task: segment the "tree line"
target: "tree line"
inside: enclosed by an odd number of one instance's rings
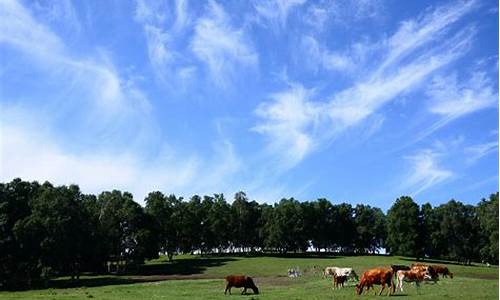
[[[195,195],[188,199],[155,191],[145,197],[145,208],[134,201],[132,194],[116,190],[103,192],[97,196],[82,193],[77,185],[54,186],[48,182],[42,184],[15,179],[8,183],[0,183],[0,289],[24,288],[45,282],[53,277],[65,275],[76,277],[82,272],[103,273],[133,268],[164,253],[171,260],[180,253],[273,252],[282,253],[308,250],[355,254],[377,253],[383,247],[391,254],[421,258],[425,257],[449,259],[469,263],[474,260],[498,264],[498,192],[472,206],[453,200],[436,207],[426,204],[420,206],[410,197],[399,197],[386,214],[379,208],[361,204],[354,206],[347,203],[333,204],[325,198],[303,202],[293,198],[283,199],[273,205],[259,203],[249,199],[244,192],[237,192],[229,204],[224,195],[202,196]]]

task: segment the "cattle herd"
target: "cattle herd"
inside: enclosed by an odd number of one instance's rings
[[[382,285],[378,294],[381,295],[387,285],[388,290],[387,295],[394,294],[397,288],[403,293],[403,282],[415,282],[418,292],[421,283],[425,281],[436,283],[439,279],[440,274],[443,278],[448,277],[453,278],[453,274],[446,266],[440,265],[428,265],[419,263],[415,263],[410,266],[402,265],[392,265],[389,267],[381,267],[370,269],[364,272],[360,280],[353,268],[327,267],[324,269],[323,278],[332,277],[333,281],[333,288],[338,289],[344,287],[344,283],[349,280],[357,281],[355,288],[357,295],[361,295],[364,289],[367,294],[370,288],[374,290],[374,285]],[[251,277],[240,275],[231,275],[226,277],[226,282],[225,295],[228,290],[230,295],[232,287],[244,288],[241,294],[246,294],[247,289],[252,289],[255,295],[260,293]],[[394,283],[394,278],[396,281],[396,286]]]

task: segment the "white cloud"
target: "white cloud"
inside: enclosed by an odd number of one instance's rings
[[[484,72],[474,71],[468,75],[471,79],[459,81],[456,74],[451,75],[446,77],[438,76],[434,78],[432,83],[426,91],[428,98],[428,109],[431,113],[440,117],[437,121],[417,135],[414,142],[421,140],[456,119],[486,108],[495,107],[498,103],[498,93],[491,81]]]
[[[92,104],[96,111],[118,114],[140,108],[148,109],[149,105],[147,99],[133,97],[137,88],[130,89],[131,85],[121,78],[109,60],[109,56],[104,51],[99,52],[100,57],[73,57],[63,41],[46,26],[36,21],[26,9],[15,1],[8,0],[0,2],[0,43],[11,47],[23,53],[48,73],[64,77],[65,81],[78,81],[80,91],[87,105]]]
[[[13,126],[3,123],[1,127],[2,137],[1,141],[0,174],[0,180],[5,182],[17,177],[27,180],[49,181],[55,184],[78,184],[85,193],[99,193],[104,190],[117,189],[127,190],[133,193],[137,201],[142,201],[147,192],[157,189],[176,192],[191,182],[196,173],[198,166],[196,158],[190,158],[184,161],[180,161],[173,155],[164,151],[155,161],[145,162],[138,158],[136,153],[125,151],[115,152],[97,152],[71,153],[57,143],[54,137],[43,130],[35,130],[28,126]]]
[[[99,193],[105,190],[117,189],[132,192],[136,201],[142,202],[147,193],[156,190],[188,196],[194,193],[209,194],[216,192],[235,193],[240,185],[239,178],[233,175],[241,170],[243,165],[231,142],[226,139],[214,141],[212,159],[203,160],[194,154],[181,153],[165,144],[153,158],[147,158],[133,147],[119,150],[109,149],[74,151],[66,144],[55,137],[48,127],[39,125],[39,120],[28,112],[2,111],[0,127],[0,181],[6,182],[18,177],[27,180],[49,181],[54,184],[78,184],[85,193]]]
[[[405,179],[402,183],[402,188],[406,190],[413,190],[409,195],[415,196],[428,189],[452,177],[455,174],[450,170],[448,170],[441,166],[439,159],[442,154],[431,149],[424,149],[411,156],[405,158],[410,161],[411,165],[410,171]]]
[[[253,130],[267,136],[269,141],[269,152],[280,154],[280,163],[283,167],[292,166],[299,162],[311,151],[315,148],[316,142],[312,136],[320,123],[322,115],[321,107],[311,101],[312,91],[306,90],[301,85],[292,86],[286,91],[271,95],[272,101],[263,103],[258,106],[255,112],[264,121],[253,128]]]
[[[309,6],[304,16],[305,23],[312,25],[316,30],[321,31],[326,28],[327,23],[330,22],[335,23],[336,26],[340,25],[349,26],[356,22],[368,20],[378,20],[382,18],[385,10],[385,1],[375,0],[338,0],[334,1],[320,1]]]
[[[466,158],[467,162],[471,164],[477,161],[483,157],[495,152],[499,152],[498,151],[499,144],[498,141],[494,141],[486,143],[471,146],[464,148],[464,152],[468,157]]]
[[[147,24],[144,26],[144,30],[146,37],[147,41],[148,53],[150,62],[159,74],[162,74],[162,70],[167,67],[168,64],[172,62],[174,55],[168,48],[168,43],[170,38],[168,34],[160,28],[152,25]]]
[[[426,13],[417,18],[402,22],[400,27],[396,33],[390,37],[387,43],[390,49],[389,54],[379,69],[379,73],[395,62],[414,52],[418,48],[433,41],[435,41],[447,34],[450,34],[450,26],[459,20],[465,15],[470,12],[475,8],[476,4],[474,0],[468,0],[452,3],[448,5],[438,6],[434,11]]]
[[[188,10],[188,2],[185,0],[176,0],[174,12],[170,12],[170,8],[165,2],[157,1],[149,1],[137,0],[134,18],[138,23],[142,25],[146,40],[149,60],[156,76],[165,83],[169,84],[173,87],[184,87],[195,73],[195,68],[186,56],[181,49],[183,45],[179,42],[182,36],[185,32],[192,24],[192,18]],[[188,74],[184,71],[188,69],[192,70]]]
[[[315,38],[311,36],[304,36],[301,43],[302,49],[301,55],[305,55],[304,58],[309,64],[310,62],[312,68],[316,70],[319,66],[327,70],[336,71],[351,71],[354,66],[352,59],[350,56],[331,51],[321,46]]]
[[[44,19],[51,23],[59,23],[64,24],[61,29],[70,31],[73,34],[81,32],[83,27],[78,17],[78,13],[73,4],[71,0],[50,0],[42,3],[39,1],[28,3],[33,5],[35,14],[39,13],[39,17]]]
[[[270,148],[275,150],[276,156],[285,155],[290,163],[288,167],[295,165],[324,141],[330,140],[343,131],[358,124],[385,105],[403,94],[408,93],[419,87],[419,84],[440,68],[451,63],[467,51],[475,32],[474,27],[466,27],[437,45],[432,44],[432,39],[426,39],[426,46],[432,46],[424,51],[418,51],[424,43],[414,42],[414,36],[419,29],[412,27],[413,31],[404,23],[400,29],[392,36],[378,43],[386,46],[379,49],[383,58],[380,63],[370,70],[365,70],[366,75],[361,75],[359,81],[354,83],[351,87],[332,95],[329,100],[317,101],[308,98],[304,98],[293,89],[278,94],[286,97],[270,97],[273,101],[269,104],[261,104],[256,112],[262,121],[254,127],[257,131],[267,136],[270,143]],[[440,23],[436,19],[449,18],[449,10],[438,8],[422,19],[426,22],[418,22],[421,26],[426,27],[430,23]],[[401,63],[395,58],[413,54],[413,58]],[[323,55],[319,47],[312,47],[314,53],[321,57]],[[441,26],[440,30],[434,29],[433,34],[440,33],[448,28]],[[388,42],[392,40],[399,40],[398,45]],[[288,94],[300,96],[289,98]],[[314,41],[309,38],[309,42],[314,45]],[[457,11],[464,8],[456,7]],[[286,116],[285,120],[282,115]]]
[[[207,13],[201,18],[197,20],[195,27],[195,34],[191,43],[191,49],[196,56],[208,66],[211,75],[215,82],[222,86],[226,86],[229,76],[234,73],[237,67],[251,67],[256,65],[258,61],[258,56],[251,43],[247,41],[242,30],[235,29],[231,26],[230,17],[226,13],[221,5],[212,0],[207,7]]]
[[[253,5],[257,13],[258,17],[262,18],[270,22],[275,26],[285,27],[289,13],[295,8],[300,6],[304,4],[307,0],[269,0],[265,1],[258,1]]]
[[[433,113],[441,116],[448,121],[452,120],[475,111],[496,105],[498,101],[498,94],[489,78],[483,72],[474,72],[470,75],[470,80],[458,82],[456,75],[445,77],[436,77],[433,82],[432,86],[427,90],[427,94],[431,97],[431,103],[429,110]]]

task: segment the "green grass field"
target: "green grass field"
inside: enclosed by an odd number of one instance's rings
[[[411,264],[411,260],[405,258],[384,256],[320,257],[311,256],[303,257],[292,255],[288,257],[259,256],[255,257],[212,257],[186,256],[177,257],[173,263],[169,263],[163,258],[149,262],[139,270],[138,275],[108,276],[82,276],[79,287],[64,288],[70,283],[64,278],[53,281],[53,286],[58,288],[17,292],[0,292],[0,299],[117,299],[121,300],[132,299],[366,299],[373,298],[373,290],[368,295],[356,296],[353,282],[348,282],[347,286],[339,290],[333,290],[331,279],[323,279],[318,270],[328,266],[338,266],[353,267],[359,275],[368,268],[393,264]],[[455,275],[453,279],[442,279],[436,284],[423,284],[417,292],[415,285],[405,283],[403,292],[397,291],[395,295],[407,299],[498,299],[498,267],[466,266],[450,264],[448,266]],[[224,276],[231,274],[246,274],[253,277],[261,293],[257,295],[240,295],[240,289],[234,287],[232,296],[224,295]],[[304,274],[298,278],[286,278],[287,268],[298,267]],[[375,286],[377,292],[381,287]]]

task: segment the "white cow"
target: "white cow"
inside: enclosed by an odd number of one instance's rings
[[[424,270],[413,269],[411,270],[401,270],[397,271],[397,289],[398,287],[402,293],[403,289],[403,281],[408,282],[416,282],[417,292],[421,282],[425,280],[430,280],[432,279],[428,271]]]
[[[323,278],[330,275],[335,277],[340,276],[346,276],[349,278],[356,279],[354,280],[359,281],[359,279],[353,268],[348,268],[330,267],[326,267],[323,274]]]

